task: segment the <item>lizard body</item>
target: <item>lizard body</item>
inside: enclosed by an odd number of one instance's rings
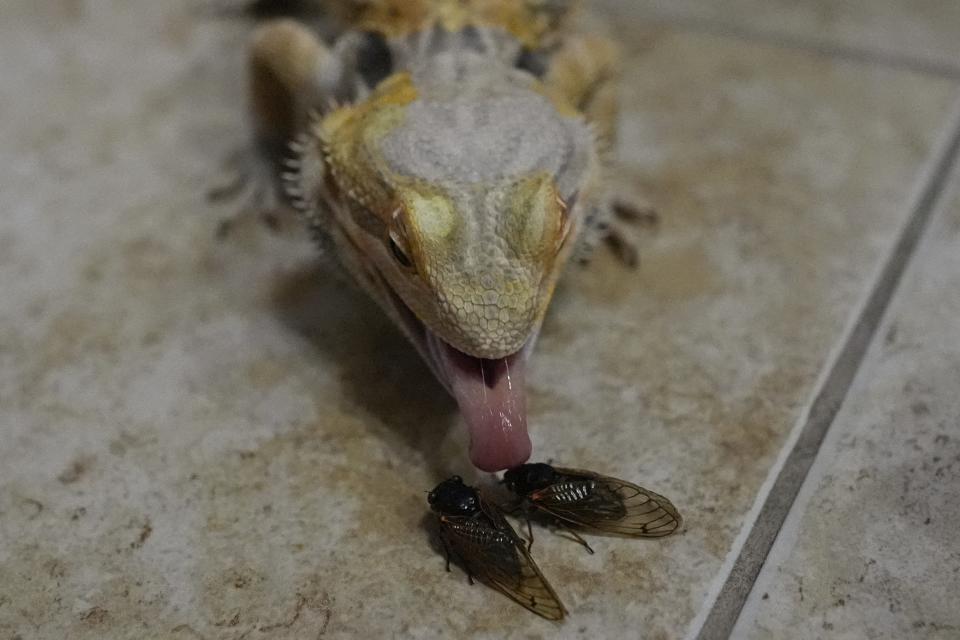
[[[471,462],[487,472],[512,467],[527,461],[532,450],[526,427],[525,367],[564,264],[594,241],[614,211],[603,185],[602,146],[612,138],[615,113],[616,48],[606,40],[563,32],[572,0],[341,0],[324,4],[351,27],[332,47],[327,47],[306,26],[286,19],[269,23],[256,32],[251,48],[251,95],[258,143],[276,146],[295,134],[295,155],[285,176],[295,205],[304,212],[314,234],[403,331],[459,405],[471,434]],[[311,119],[307,113],[332,102],[338,105]]]

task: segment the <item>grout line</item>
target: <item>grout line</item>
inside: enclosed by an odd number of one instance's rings
[[[890,53],[801,36],[774,30],[756,29],[711,19],[660,11],[643,12],[659,23],[680,29],[788,49],[802,51],[825,57],[860,63],[874,64],[888,68],[903,70],[954,80],[960,80],[960,66],[949,61],[906,54]]]
[[[686,637],[698,640],[725,640],[729,638],[742,609],[808,473],[827,433],[845,399],[887,308],[948,183],[960,151],[960,99],[948,119],[948,125],[927,169],[918,183],[918,190],[911,199],[911,212],[889,256],[880,269],[875,282],[821,379],[812,403],[799,421],[789,442],[765,483],[766,495],[762,490],[745,521],[753,526],[746,526],[731,551],[717,583],[706,596],[707,604],[690,626]]]

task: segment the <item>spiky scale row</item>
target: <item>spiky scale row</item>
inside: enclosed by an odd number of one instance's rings
[[[281,173],[284,191],[294,208],[302,214],[309,215],[310,208],[304,198],[304,193],[302,187],[302,171],[304,154],[307,147],[305,138],[307,134],[301,134],[288,144],[289,150],[293,155],[284,159],[283,166],[288,170]]]
[[[409,71],[401,70],[378,84],[367,98],[354,97],[346,108],[333,99],[324,103],[324,113],[311,112],[306,132],[290,144],[294,159],[283,164],[282,181],[293,206],[300,211],[322,250],[330,247],[333,219],[367,218],[371,213],[387,226],[392,222],[387,217],[397,204],[396,194],[411,190],[408,180],[395,185],[394,174],[378,166],[370,166],[363,129],[376,127],[389,119],[391,127],[405,126],[403,116],[390,116],[420,98],[420,79],[415,87]],[[517,263],[524,261],[523,225],[493,231],[490,224],[483,234],[473,226],[474,238],[453,252],[445,245],[424,249],[420,242],[412,249],[429,253],[418,263],[420,280],[413,285],[430,287],[430,294],[412,293],[408,304],[420,318],[446,340],[477,353],[501,353],[510,345],[497,343],[499,333],[511,333],[511,326],[528,327],[541,315],[542,307],[518,302],[539,297],[549,300],[556,277],[547,261],[531,260],[531,273],[541,268],[548,272],[542,291],[513,290],[512,270],[503,268],[503,259],[485,270],[498,272],[498,282],[487,285],[470,276],[475,264],[491,254],[504,254]],[[610,154],[609,138],[573,98],[546,76],[541,83],[531,78],[532,93],[548,98],[561,117],[573,120],[589,132],[580,148],[590,148],[592,170],[575,191],[572,184],[564,187],[566,196],[579,192],[578,216],[581,220],[579,242],[571,242],[578,258],[585,256],[601,240],[612,214],[599,185]],[[474,302],[471,292],[492,289],[505,292],[512,304]],[[483,219],[507,219],[511,207],[526,210],[527,206],[503,201]],[[466,194],[471,183],[455,176],[443,178],[446,191]],[[379,256],[363,254],[347,264],[352,270]],[[471,203],[460,215],[467,219],[482,208],[482,203]],[[360,249],[340,242],[337,251],[366,251],[374,242]],[[498,185],[499,190],[518,191],[520,176],[510,185]],[[593,84],[575,73],[576,87]],[[499,40],[482,53],[495,56]],[[599,65],[586,65],[584,73],[595,71]],[[408,153],[417,156],[417,145],[410,145]],[[558,252],[565,244],[558,240],[553,246]],[[405,276],[395,277],[402,290]],[[474,262],[461,259],[470,254]],[[390,263],[383,265],[389,274]]]

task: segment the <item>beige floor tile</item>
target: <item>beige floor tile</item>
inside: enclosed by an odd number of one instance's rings
[[[960,376],[960,251],[960,199],[956,191],[920,248],[844,406],[833,425],[792,512],[770,554],[739,621],[735,637],[752,638],[955,638],[960,636],[960,615],[955,598],[960,591],[960,550],[956,535],[960,518],[960,403],[956,392]]]
[[[559,631],[455,572],[448,575],[424,533],[425,491],[448,472],[467,472],[452,403],[374,307],[314,264],[311,248],[292,223],[274,235],[250,221],[223,242],[214,239],[220,210],[202,199],[220,157],[243,141],[241,24],[188,13],[181,3],[116,2],[50,5],[0,23],[0,82],[11,99],[0,102],[0,189],[5,215],[0,218],[0,597],[0,634],[29,638],[180,637],[184,638],[441,637],[474,632],[487,637],[678,637],[696,614],[827,358],[904,220],[910,193],[949,112],[956,88],[947,82],[705,36],[620,24],[630,44],[619,179],[625,192],[648,195],[662,213],[661,230],[641,233],[642,266],[628,273],[602,254],[590,269],[573,273],[560,292],[533,363],[531,421],[539,456],[633,478],[674,498],[688,519],[684,535],[658,542],[599,540],[595,557],[543,531],[534,550],[573,614]]]
[[[838,2],[831,0],[736,0],[722,2],[708,0],[597,0],[602,6],[613,6],[616,10],[683,23],[698,28],[739,31],[744,30],[757,36],[832,48],[852,49],[887,58],[913,60],[912,64],[926,65],[955,76],[960,72],[960,4],[951,0],[858,0]]]

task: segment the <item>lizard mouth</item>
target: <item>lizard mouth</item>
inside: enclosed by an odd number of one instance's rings
[[[527,430],[525,375],[527,348],[505,357],[493,360],[473,357],[458,350],[427,329],[426,340],[430,360],[434,362],[439,377],[448,387],[457,402],[470,434],[470,458],[472,463],[481,470],[493,472],[518,466],[529,459],[532,447]]]
[[[384,283],[394,307],[408,335],[440,381],[456,400],[470,435],[470,458],[473,465],[484,471],[493,472],[518,466],[530,458],[532,447],[527,430],[525,375],[527,359],[535,340],[535,335],[518,352],[496,359],[484,359],[466,354],[445,341],[425,325],[388,285]]]

